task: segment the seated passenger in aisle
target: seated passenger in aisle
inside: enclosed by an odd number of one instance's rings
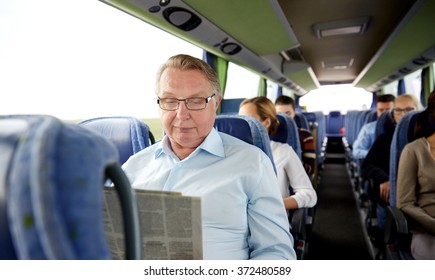
[[[309,178],[304,169],[301,161],[290,145],[273,141],[271,140],[271,146],[281,192],[286,209],[291,210],[302,208],[307,208],[315,206],[317,199],[317,195],[313,187]],[[279,124],[275,107],[271,100],[266,97],[257,97],[244,100],[240,105],[239,114],[253,117],[259,121],[267,130],[270,136],[277,130]],[[291,191],[289,188],[291,185]]]
[[[394,104],[394,107],[391,113],[392,122],[386,122],[392,125],[387,125],[384,128],[384,133],[380,134],[375,140],[367,155],[361,165],[361,175],[363,179],[372,181],[373,183],[375,200],[377,208],[376,210],[377,224],[380,230],[384,230],[386,207],[389,203],[390,184],[389,179],[390,157],[390,147],[395,129],[396,125],[403,116],[408,112],[422,108],[415,96],[411,94],[405,94],[397,97]]]
[[[314,139],[312,133],[308,130],[298,126],[299,140],[301,145],[302,153],[302,158],[303,166],[307,173],[312,180],[315,170],[316,159],[315,144]],[[295,103],[293,99],[289,96],[281,95],[276,99],[275,103],[276,111],[281,113],[285,113],[294,119],[296,112]]]
[[[416,140],[406,145],[403,150],[400,157],[397,180],[397,193],[396,195],[397,207],[401,209],[411,221],[410,225],[410,229],[412,233],[411,252],[415,259],[420,259],[435,260],[435,157],[435,91],[433,91],[428,98],[428,108],[417,118],[415,134]]]
[[[221,90],[216,72],[205,61],[186,55],[177,55],[172,57],[159,68],[156,83],[156,96],[161,122],[166,134],[161,141],[133,155],[122,167],[134,188],[141,189],[180,192],[184,195],[201,197],[203,254],[204,259],[296,259],[293,243],[293,238],[290,233],[288,220],[271,160],[258,148],[229,135],[217,131],[213,128],[217,109],[222,99]]]
[[[375,135],[376,125],[377,121],[373,121],[368,123],[363,126],[359,132],[357,137],[354,142],[352,146],[352,155],[354,159],[359,160],[364,159],[373,143],[375,139]],[[389,110],[393,108],[394,104],[395,96],[390,94],[386,94],[377,96],[376,110],[377,118],[384,112]]]

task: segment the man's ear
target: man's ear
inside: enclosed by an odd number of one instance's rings
[[[216,102],[216,111],[218,109],[220,105],[223,98],[222,96],[218,96],[215,98]]]

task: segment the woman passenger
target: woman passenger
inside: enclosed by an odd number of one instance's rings
[[[281,192],[284,202],[285,208],[290,210],[313,207],[317,201],[317,195],[307,174],[303,166],[301,161],[295,152],[289,144],[277,142],[270,140],[271,146]],[[265,127],[268,132],[269,136],[276,132],[279,124],[275,107],[271,100],[266,97],[257,97],[244,100],[240,105],[239,114],[252,117],[256,119]],[[291,186],[291,191],[288,187]]]
[[[410,226],[412,234],[411,249],[411,253],[415,259],[424,259],[435,260],[435,157],[435,91],[433,91],[428,98],[428,106],[418,117],[415,130],[416,140],[406,145],[401,154],[399,163],[397,183],[397,207],[401,209],[411,220]]]

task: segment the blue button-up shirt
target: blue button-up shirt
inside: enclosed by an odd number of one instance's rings
[[[293,247],[293,239],[289,231],[289,223],[271,161],[261,150],[238,139],[213,129],[200,146],[186,158],[180,161],[170,148],[169,138],[165,136],[162,141],[145,149],[131,157],[122,167],[125,171],[131,182],[133,188],[142,189],[180,192],[184,195],[200,197],[202,207],[203,253],[204,259],[297,259]]]
[[[355,159],[364,159],[373,144],[375,139],[376,121],[374,121],[364,125],[361,129],[352,147],[352,154]]]

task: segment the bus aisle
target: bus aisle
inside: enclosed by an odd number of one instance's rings
[[[318,200],[314,216],[312,229],[309,241],[306,259],[317,260],[370,260],[374,258],[373,251],[362,222],[358,204],[355,197],[349,174],[346,168],[345,153],[341,137],[336,138],[329,138],[326,149],[326,155],[320,183],[317,189]]]

